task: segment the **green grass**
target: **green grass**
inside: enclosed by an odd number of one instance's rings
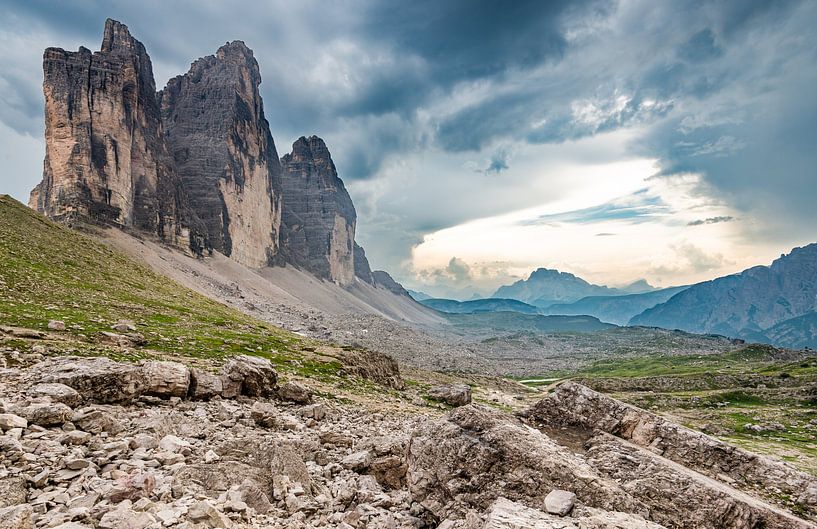
[[[715,354],[658,354],[651,356],[626,359],[608,359],[597,361],[589,366],[570,374],[577,377],[618,378],[635,378],[653,376],[684,376],[689,375],[742,374],[751,373],[772,376],[792,376],[817,375],[817,360],[790,362],[781,362],[778,350],[771,346],[756,344],[752,344],[734,351]],[[565,372],[555,374],[564,376]]]
[[[23,327],[46,331],[49,320],[63,320],[68,328],[62,334],[73,339],[72,352],[82,354],[115,354],[97,343],[100,331],[111,331],[111,325],[122,319],[133,321],[147,343],[136,351],[123,354],[136,358],[152,352],[211,358],[243,353],[266,356],[285,369],[320,377],[334,376],[340,369],[339,364],[310,362],[297,358],[304,339],[266,323],[254,319],[181,286],[90,237],[49,221],[7,196],[0,196],[0,325]],[[76,342],[89,344],[77,350]],[[57,349],[60,343],[52,342]]]

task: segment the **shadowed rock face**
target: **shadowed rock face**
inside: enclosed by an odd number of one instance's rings
[[[367,283],[374,284],[374,280],[373,273],[363,248],[355,242],[354,245],[354,264],[355,276]]]
[[[76,53],[49,47],[44,54],[45,137],[46,149],[43,180],[31,193],[30,206],[52,218],[63,219],[83,217],[154,233],[172,244],[189,245],[189,233],[181,226],[185,223],[184,198],[164,141],[151,63],[143,45],[131,36],[126,26],[110,19],[106,21],[101,51],[93,53],[82,46]]]
[[[215,55],[200,59],[193,63],[188,73],[171,79],[159,96],[167,140],[180,176],[190,197],[191,206],[205,223],[213,248],[248,266],[261,267],[271,263],[277,252],[281,219],[280,163],[264,112],[259,87],[261,80],[258,65],[251,51],[239,40],[221,46]]]
[[[299,138],[293,145],[293,151],[282,158],[284,195],[282,244],[287,261],[305,269],[320,277],[345,285],[351,284],[355,277],[355,237],[356,213],[350,197],[338,175],[330,154],[323,140],[315,136]],[[363,256],[362,249],[358,253]]]

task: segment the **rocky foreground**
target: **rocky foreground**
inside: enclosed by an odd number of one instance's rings
[[[0,529],[55,527],[62,529],[233,528],[443,528],[447,529],[596,528],[809,528],[817,511],[817,480],[782,463],[741,450],[573,383],[565,383],[519,415],[472,403],[469,387],[433,388],[428,397],[455,407],[445,414],[422,402],[398,408],[354,403],[336,396],[323,397],[300,382],[283,382],[267,359],[237,356],[220,366],[190,368],[177,362],[118,363],[105,358],[45,357],[6,351],[0,398]],[[382,395],[405,392],[398,380],[381,372]]]

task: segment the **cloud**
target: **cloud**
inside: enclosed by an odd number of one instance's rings
[[[689,226],[697,226],[711,224],[715,224],[725,222],[730,222],[736,220],[731,216],[717,216],[704,219],[698,219],[691,221],[686,224]]]
[[[465,166],[476,172],[487,176],[492,174],[497,175],[509,169],[510,154],[508,148],[499,148],[493,152],[490,158],[486,160],[481,164],[471,161],[467,162]]]
[[[710,253],[692,243],[684,241],[670,246],[676,257],[674,264],[670,265],[666,264],[654,267],[648,273],[658,277],[675,276],[692,273],[693,274],[699,274],[721,269],[728,265],[733,264],[720,253],[714,252]]]

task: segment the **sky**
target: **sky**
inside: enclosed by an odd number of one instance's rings
[[[323,136],[358,210],[358,237],[374,268],[385,269],[408,287],[439,296],[485,295],[541,266],[571,272],[597,284],[622,285],[642,278],[657,286],[690,284],[769,262],[792,248],[817,239],[817,1],[745,0],[655,2],[651,0],[524,1],[506,2],[470,0],[392,2],[383,0],[297,1],[77,1],[0,0],[0,191],[24,201],[42,175],[43,143],[42,52],[47,46],[99,49],[104,20],[110,16],[126,24],[151,55],[158,88],[227,41],[241,39],[253,50],[261,70],[265,112],[281,156],[301,134]]]

